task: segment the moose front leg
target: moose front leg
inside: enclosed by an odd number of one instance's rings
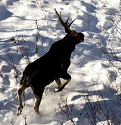
[[[60,78],[56,78],[58,79],[55,79],[55,81],[57,85],[57,87],[61,87],[61,82]]]
[[[60,78],[55,79],[56,82],[58,86],[59,87],[54,90],[55,93],[63,90],[64,88],[71,79],[71,77],[67,72],[63,74],[62,74],[61,78],[66,79],[66,80],[62,86],[61,83]]]
[[[56,85],[57,83],[57,88],[54,89],[55,94],[61,87],[61,81],[59,77],[56,79],[55,78]]]
[[[63,85],[59,87],[54,90],[55,93],[63,90],[64,88],[71,79],[69,79],[65,81]]]

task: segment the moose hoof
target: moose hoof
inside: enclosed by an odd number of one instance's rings
[[[35,107],[34,108],[34,109],[37,115],[40,115],[39,108]]]
[[[17,113],[17,115],[20,115],[22,111],[23,107],[24,106],[20,107],[19,106]]]
[[[59,88],[55,88],[54,91],[56,93],[60,91],[62,91],[61,87],[57,87]]]

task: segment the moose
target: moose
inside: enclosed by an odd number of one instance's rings
[[[57,87],[54,91],[55,93],[63,90],[63,89],[71,79],[71,77],[67,72],[68,69],[70,64],[71,53],[75,50],[75,46],[80,43],[84,41],[84,34],[80,32],[79,33],[74,30],[71,30],[70,28],[71,24],[76,20],[69,22],[69,18],[70,18],[69,16],[65,22],[64,22],[61,17],[61,12],[59,15],[55,8],[54,9],[58,19],[62,26],[65,28],[66,36],[62,39],[52,44],[49,51],[43,56],[31,63],[27,65],[27,66],[23,72],[23,75],[21,79],[19,87],[17,91],[17,93],[19,105],[17,113],[17,115],[21,114],[23,107],[21,97],[22,93],[24,92],[26,88],[31,87],[35,97],[34,108],[35,111],[38,115],[39,113],[39,106],[41,102],[41,101],[45,86],[46,86],[55,80]],[[62,85],[61,82],[60,78],[64,79],[65,81]]]

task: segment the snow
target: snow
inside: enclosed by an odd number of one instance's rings
[[[6,0],[1,0],[0,3],[0,125],[65,125],[110,125],[108,124],[121,125],[121,70],[120,64],[121,56],[121,32],[120,12],[121,7],[120,0],[69,0]],[[76,21],[72,24],[71,29],[84,33],[85,37],[84,42],[76,46],[76,48],[71,57],[71,64],[68,70],[72,77],[72,79],[63,91],[55,94],[53,91],[56,86],[54,82],[46,87],[40,107],[40,115],[37,115],[34,111],[33,107],[34,103],[34,96],[30,88],[26,90],[22,97],[24,108],[21,115],[17,116],[16,114],[18,106],[17,94],[17,90],[23,71],[27,64],[44,55],[49,49],[52,44],[56,41],[63,38],[65,35],[64,29],[59,22],[54,11],[55,7],[59,13],[61,10],[63,21],[69,16]]]

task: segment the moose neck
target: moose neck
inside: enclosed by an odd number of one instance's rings
[[[77,41],[76,37],[75,37],[71,35],[67,34],[62,40],[74,46],[77,44],[78,44]]]
[[[77,44],[76,41],[75,37],[72,36],[68,34],[60,41],[63,41],[64,44],[68,46],[67,47],[71,52],[74,51],[76,44]]]

